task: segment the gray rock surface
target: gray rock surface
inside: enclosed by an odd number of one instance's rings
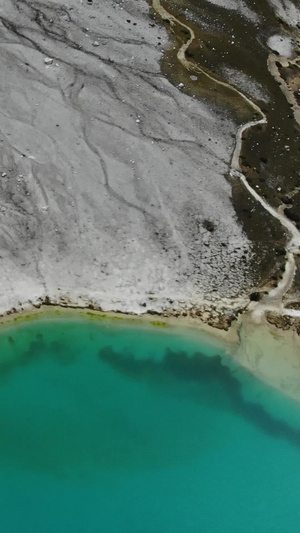
[[[47,296],[55,299],[67,295],[73,302],[93,300],[104,308],[140,312],[150,308],[160,309],[164,306],[177,305],[179,300],[188,304],[245,294],[251,285],[251,277],[247,269],[247,261],[251,255],[251,246],[237,221],[231,201],[231,188],[225,178],[234,142],[235,124],[207,104],[197,101],[169,83],[161,74],[159,62],[168,38],[164,29],[154,24],[149,16],[146,2],[133,0],[119,1],[95,0],[43,1],[7,0],[0,5],[1,52],[0,57],[0,130],[0,311]]]

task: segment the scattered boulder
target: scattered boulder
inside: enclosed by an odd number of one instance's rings
[[[215,223],[212,221],[208,219],[204,219],[202,224],[205,229],[211,233],[215,231],[216,227]]]
[[[262,299],[263,295],[263,293],[258,291],[255,291],[250,294],[250,300],[253,301],[260,301]]]

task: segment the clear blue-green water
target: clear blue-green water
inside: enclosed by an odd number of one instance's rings
[[[141,328],[117,327],[110,322],[47,320],[2,330],[0,334],[0,527],[2,533],[75,533],[79,532],[132,533],[291,533],[300,531],[300,411],[292,402],[282,398],[237,368],[228,369],[223,352],[199,337],[190,338],[178,333]]]

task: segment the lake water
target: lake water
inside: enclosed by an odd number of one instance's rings
[[[300,408],[236,368],[228,369],[223,351],[200,338],[155,328],[116,326],[117,321],[38,320],[29,324],[1,330],[0,337],[0,520],[2,533],[89,533],[93,532],[118,533],[291,533],[300,531]]]

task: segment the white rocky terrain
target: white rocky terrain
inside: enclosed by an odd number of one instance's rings
[[[1,270],[0,311],[49,297],[54,302],[65,297],[75,304],[84,305],[91,301],[105,309],[139,312],[184,304],[191,305],[226,297],[244,296],[252,285],[247,262],[251,255],[251,246],[237,221],[231,198],[231,188],[225,177],[233,148],[236,126],[224,113],[221,118],[216,109],[184,94],[160,73],[160,59],[168,38],[166,31],[149,18],[149,7],[145,1],[80,0],[31,2],[24,0],[8,0],[0,6],[1,51],[0,58],[1,101],[0,184],[0,266]]]

